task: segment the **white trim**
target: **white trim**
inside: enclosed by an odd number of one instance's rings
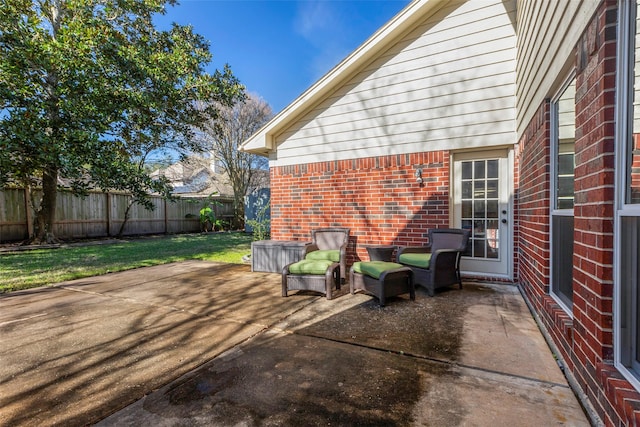
[[[627,164],[628,143],[627,139],[630,122],[629,99],[629,82],[631,66],[628,53],[632,45],[630,41],[632,37],[630,23],[633,16],[632,1],[619,1],[618,29],[617,40],[617,61],[616,94],[615,116],[616,120],[615,135],[615,178],[616,190],[614,194],[614,204],[616,213],[614,217],[614,260],[613,264],[614,276],[613,319],[614,366],[636,389],[640,391],[640,381],[637,376],[622,364],[621,315],[622,310],[621,303],[622,294],[621,261],[620,257],[621,247],[621,223],[620,218],[624,216],[640,216],[640,206],[626,205]]]
[[[564,301],[560,298],[555,293],[551,291],[551,286],[549,287],[550,291],[549,294],[554,301],[560,306],[571,319],[573,319],[573,315],[572,308],[566,305]],[[551,279],[551,274],[550,277]]]
[[[565,216],[574,216],[574,209],[555,209],[556,187],[555,182],[558,175],[558,170],[557,157],[559,153],[559,149],[558,145],[559,141],[559,135],[558,133],[560,124],[558,122],[558,104],[561,97],[567,88],[570,86],[576,75],[574,68],[565,79],[559,89],[551,100],[550,105],[550,120],[551,136],[550,146],[551,173],[550,200],[551,214],[555,214]]]
[[[335,67],[328,72],[246,141],[240,146],[240,150],[264,155],[270,150],[275,148],[274,143],[275,136],[309,108],[321,100],[342,82],[351,76],[369,61],[390,42],[403,35],[424,16],[435,11],[444,0],[414,0],[389,21]]]
[[[455,210],[455,196],[454,192],[455,182],[455,162],[469,160],[497,158],[506,162],[506,171],[501,172],[508,178],[506,179],[501,178],[507,188],[505,189],[506,193],[507,219],[508,223],[506,239],[503,243],[507,248],[506,261],[506,274],[481,272],[469,270],[463,270],[462,272],[465,276],[470,277],[494,278],[496,279],[513,281],[514,261],[515,248],[514,245],[514,235],[515,231],[514,222],[514,184],[513,179],[508,179],[509,176],[513,176],[514,171],[515,157],[513,145],[493,148],[452,151],[450,154],[450,196],[449,202],[450,210],[449,214],[450,218],[450,225],[455,226],[456,217]],[[493,262],[498,263],[502,261],[488,259],[482,262],[490,263]]]
[[[576,74],[573,68],[550,102],[550,127],[551,131],[550,140],[550,200],[549,229],[549,294],[552,298],[566,313],[569,317],[573,319],[573,313],[572,309],[554,290],[554,261],[553,233],[554,235],[553,218],[556,216],[575,217],[575,213],[574,209],[556,209],[556,195],[557,193],[556,184],[558,176],[558,163],[557,159],[559,152],[559,132],[560,124],[558,119],[559,115],[559,105],[560,99],[571,83],[575,81]]]

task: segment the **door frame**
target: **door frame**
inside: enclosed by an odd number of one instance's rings
[[[506,162],[506,178],[504,183],[504,187],[507,209],[507,213],[506,217],[508,224],[506,235],[504,239],[501,243],[506,247],[506,258],[505,262],[506,272],[496,272],[492,273],[467,271],[464,270],[464,257],[461,266],[461,272],[468,277],[480,277],[484,278],[489,277],[503,280],[514,281],[514,269],[515,247],[514,243],[515,227],[515,211],[514,197],[515,185],[514,150],[513,146],[501,146],[488,149],[458,150],[450,152],[450,180],[449,203],[450,207],[449,214],[450,215],[449,222],[454,227],[458,227],[461,225],[456,223],[456,209],[461,209],[455,205],[455,187],[456,183],[455,168],[455,162],[461,160],[483,159],[494,158],[504,158]]]

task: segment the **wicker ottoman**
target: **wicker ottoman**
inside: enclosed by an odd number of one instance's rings
[[[306,290],[313,291],[325,294],[328,300],[332,299],[332,291],[334,287],[338,290],[340,289],[340,264],[336,262],[324,260],[311,260],[305,259],[285,266],[282,271],[282,296],[287,298],[289,290]]]
[[[378,298],[380,307],[385,306],[387,298],[399,295],[406,293],[410,293],[410,299],[415,301],[415,290],[413,280],[413,273],[411,269],[396,263],[381,261],[373,261],[369,262],[357,262],[351,267],[350,274],[350,291],[353,295],[356,290],[360,289],[372,294]]]

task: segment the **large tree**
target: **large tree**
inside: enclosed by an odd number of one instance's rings
[[[164,13],[165,4],[176,4],[175,0],[3,0],[0,9],[0,186],[11,182],[29,189],[42,185],[41,200],[31,200],[35,213],[35,240],[53,240],[57,188],[61,177],[67,179],[75,193],[83,194],[92,187],[130,191],[136,201],[149,206],[147,197],[150,192],[168,193],[168,186],[163,181],[150,179],[144,168],[145,159],[152,152],[166,148],[184,152],[202,151],[191,129],[217,115],[217,106],[231,105],[244,96],[244,90],[227,66],[211,75],[204,72],[204,68],[211,60],[208,43],[189,27],[174,25],[170,31],[157,31],[152,20],[155,13]],[[198,100],[206,100],[207,109],[195,108]]]
[[[244,220],[244,198],[250,190],[257,188],[264,182],[268,167],[268,158],[239,150],[240,145],[264,125],[272,116],[272,109],[265,100],[257,96],[249,94],[246,99],[240,101],[231,106],[218,105],[217,116],[212,116],[199,128],[201,138],[210,148],[211,154],[222,167],[223,171],[228,175],[234,194],[234,215],[235,221],[239,226]],[[206,106],[200,105],[203,110]]]

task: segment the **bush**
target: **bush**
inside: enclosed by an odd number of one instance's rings
[[[270,220],[267,216],[267,212],[269,208],[269,203],[267,203],[258,210],[256,215],[256,219],[247,220],[247,224],[251,226],[253,231],[253,241],[268,240],[270,236]]]

